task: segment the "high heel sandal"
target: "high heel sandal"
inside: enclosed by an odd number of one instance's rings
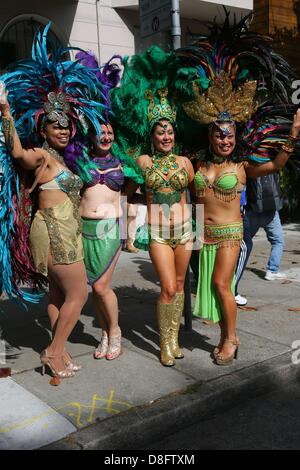
[[[65,365],[64,361],[63,356],[53,355],[48,355],[47,353],[47,349],[46,349],[40,354],[40,358],[42,366],[42,375],[44,375],[46,366],[49,368],[52,375],[54,377],[61,379],[69,378],[74,376],[75,372],[66,367],[62,370],[58,371],[55,366],[51,360],[52,359],[57,358],[61,358],[63,364]]]
[[[215,358],[219,353],[221,348],[222,347],[218,345],[218,346],[215,347],[212,352],[212,356]],[[241,344],[239,339],[237,336],[236,339],[237,346],[241,346],[239,345]],[[220,342],[221,344],[221,341]]]
[[[222,355],[222,353],[218,353],[215,358],[215,363],[218,365],[224,366],[229,365],[233,362],[234,359],[237,359],[238,355],[238,349],[240,344],[238,340],[237,339],[233,340],[226,338],[225,337],[224,343],[230,343],[234,346],[235,346],[234,352],[229,356],[224,358]]]
[[[121,338],[121,333],[119,336],[109,337],[109,342],[106,357],[107,360],[111,360],[115,359],[120,356],[121,353],[122,355]]]
[[[64,356],[65,358],[67,354],[67,359],[65,360],[64,358],[64,361],[66,368],[75,372],[77,372],[82,369],[82,366],[79,364],[78,364],[72,360],[72,356],[70,354],[67,350],[64,350]]]
[[[105,357],[106,357],[107,352],[108,348],[108,336],[106,332],[102,332],[102,336],[101,337],[100,342],[95,350],[93,355],[94,359],[101,359]]]

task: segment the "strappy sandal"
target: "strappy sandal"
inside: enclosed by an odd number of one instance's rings
[[[60,357],[62,361],[63,364],[65,365],[64,361],[63,356],[53,355],[48,355],[47,349],[46,349],[40,354],[40,358],[42,366],[42,376],[43,374],[44,376],[46,367],[48,367],[53,377],[55,377],[61,379],[69,378],[74,377],[75,373],[74,371],[69,369],[70,368],[65,367],[65,369],[59,370],[58,371],[56,367],[51,359],[57,358]]]
[[[64,350],[64,361],[67,368],[75,372],[77,372],[82,369],[82,366],[73,361],[72,357],[68,351],[66,350]]]
[[[100,342],[95,350],[93,355],[95,360],[96,359],[98,360],[103,358],[106,357],[107,352],[108,348],[108,336],[106,332],[104,331],[102,334]]]
[[[215,362],[217,365],[224,366],[229,365],[234,361],[232,360],[237,359],[238,354],[239,342],[236,340],[225,338],[224,343],[231,343],[235,348],[233,352],[230,356],[224,358],[222,354],[222,353],[217,354],[215,358]]]
[[[121,339],[121,335],[113,337],[109,336],[109,342],[106,357],[107,360],[113,360],[120,356],[121,353],[122,355]]]
[[[214,348],[212,352],[212,355],[215,359],[216,357],[219,353],[221,348],[220,346],[220,342],[219,345]],[[236,344],[239,346],[241,344],[239,339],[240,338],[236,337]]]

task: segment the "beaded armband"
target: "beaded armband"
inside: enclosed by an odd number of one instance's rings
[[[6,146],[7,146],[10,151],[13,148],[14,140],[15,129],[13,117],[8,117],[2,116],[2,128],[5,139]]]

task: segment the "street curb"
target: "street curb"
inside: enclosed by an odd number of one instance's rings
[[[224,411],[235,404],[281,388],[293,380],[300,380],[300,366],[291,363],[291,351],[254,365],[229,373],[230,368],[226,368],[227,374],[208,381],[200,381],[184,389],[165,396],[153,402],[138,406],[107,419],[99,421],[74,433],[63,439],[41,448],[41,450],[127,450],[138,449],[197,422],[206,419],[211,415]]]

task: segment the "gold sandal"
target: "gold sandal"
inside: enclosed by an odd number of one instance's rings
[[[217,346],[213,349],[212,354],[214,358],[219,354],[221,347],[220,345],[221,341],[220,342],[218,346]],[[238,346],[241,344],[239,339],[240,338],[236,337],[236,342]]]
[[[57,378],[62,379],[74,377],[75,373],[74,371],[66,367],[63,369],[58,371],[51,360],[52,359],[59,357],[61,358],[63,364],[65,365],[64,359],[63,356],[53,355],[48,355],[47,350],[46,348],[40,355],[40,358],[42,366],[42,375],[44,375],[46,366],[50,369],[52,376]]]
[[[235,348],[233,352],[230,356],[224,358],[222,355],[222,353],[218,353],[215,358],[215,363],[218,365],[224,366],[229,365],[233,362],[234,359],[237,359],[238,355],[238,350],[240,343],[236,340],[238,339],[233,340],[226,338],[225,338],[224,342],[231,343]]]

